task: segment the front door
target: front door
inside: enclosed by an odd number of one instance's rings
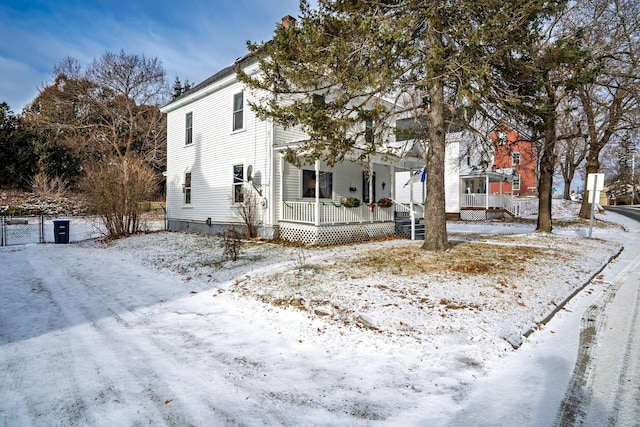
[[[369,197],[369,171],[363,171],[362,177],[363,193],[363,202],[368,204],[376,201],[376,194],[375,171],[373,174],[373,196],[371,200]]]

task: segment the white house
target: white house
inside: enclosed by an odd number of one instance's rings
[[[370,156],[367,161],[344,161],[330,168],[322,160],[300,169],[284,160],[283,150],[304,140],[306,134],[296,129],[285,129],[271,121],[258,119],[248,104],[249,99],[257,101],[257,95],[244,87],[236,78],[235,68],[237,63],[250,75],[260,72],[257,61],[250,57],[246,57],[209,78],[161,109],[167,116],[167,215],[169,229],[216,234],[231,226],[243,224],[234,209],[250,193],[256,198],[259,206],[257,220],[260,234],[265,237],[279,236],[288,240],[325,244],[359,241],[395,234],[395,210],[409,210],[402,206],[387,208],[379,207],[375,202],[384,197],[393,198],[395,171],[406,169],[416,169],[424,162],[418,158],[408,157],[390,160],[381,156]],[[340,202],[350,196],[364,201],[360,207],[344,207]],[[370,170],[374,181],[369,183]],[[373,195],[369,197],[370,184]]]
[[[306,139],[304,132],[294,129],[285,129],[271,121],[258,119],[249,106],[249,101],[258,102],[260,97],[237,80],[235,70],[238,65],[250,76],[260,72],[257,60],[246,56],[199,84],[161,109],[167,116],[167,143],[166,200],[168,227],[172,230],[217,234],[228,228],[244,225],[235,209],[251,196],[257,201],[256,223],[261,236],[321,244],[335,244],[359,241],[391,235],[396,232],[396,217],[401,216],[419,219],[422,214],[423,193],[418,185],[404,187],[411,175],[424,165],[424,149],[411,138],[389,136],[389,147],[402,155],[368,156],[363,162],[355,152],[352,158],[330,167],[321,160],[312,165],[299,168],[285,161],[284,149],[295,146]],[[465,131],[452,129],[448,136],[445,189],[447,214],[458,217],[469,201],[463,197],[465,183],[461,178],[461,154],[465,145]],[[357,198],[364,202],[360,207],[345,207],[340,201],[348,198]],[[375,203],[382,198],[391,198],[394,202],[392,207],[381,207]],[[406,119],[398,121],[399,126],[416,126]]]

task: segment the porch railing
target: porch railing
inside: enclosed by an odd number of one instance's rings
[[[394,208],[381,208],[375,205],[373,211],[367,203],[358,207],[348,208],[332,202],[321,202],[318,210],[319,216],[319,220],[317,224],[321,225],[332,224],[341,224],[371,222],[386,222],[394,220]],[[316,224],[316,210],[315,202],[297,201],[284,201],[281,210],[281,217],[283,221],[313,224]]]
[[[509,211],[517,217],[520,217],[520,204],[511,194],[495,194],[478,193],[474,194],[464,194],[461,198],[461,208],[468,208],[503,209]]]

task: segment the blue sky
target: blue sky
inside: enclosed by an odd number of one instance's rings
[[[19,113],[25,105],[33,100],[42,86],[51,81],[53,66],[68,56],[76,58],[84,67],[107,51],[117,52],[123,49],[130,54],[142,54],[160,59],[167,73],[167,81],[172,84],[176,75],[193,83],[200,82],[246,53],[246,40],[263,41],[271,38],[276,23],[287,14],[297,17],[299,0],[93,0],[0,0],[0,102],[7,102],[15,113]]]

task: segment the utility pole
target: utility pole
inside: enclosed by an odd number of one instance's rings
[[[636,197],[636,193],[635,172],[635,154],[636,156],[635,150],[632,154],[631,178],[632,190],[632,197],[631,204],[635,204]]]

